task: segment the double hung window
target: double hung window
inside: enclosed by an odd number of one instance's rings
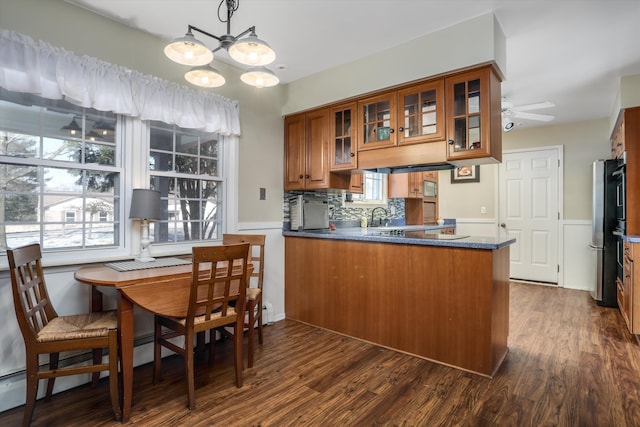
[[[177,243],[181,242],[218,239],[221,237],[223,188],[221,155],[222,147],[217,134],[185,129],[153,120],[150,124],[150,141],[149,164],[150,188],[160,191],[163,210],[160,221],[153,222],[151,232],[154,243]]]
[[[356,204],[375,205],[386,205],[387,201],[387,178],[386,174],[371,172],[364,172],[363,177],[363,182],[364,190],[363,194],[353,194],[353,200]]]
[[[0,248],[14,247],[35,242],[40,243],[44,250],[61,249],[82,249],[120,245],[120,181],[122,173],[119,161],[116,133],[117,117],[112,114],[82,108],[61,100],[51,100],[28,94],[12,92],[0,88]]]

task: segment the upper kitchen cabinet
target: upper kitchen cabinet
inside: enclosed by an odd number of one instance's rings
[[[352,173],[350,177],[350,185],[348,190],[350,193],[363,194],[364,192],[364,175],[361,173]]]
[[[330,132],[331,138],[330,143],[331,171],[348,171],[357,168],[356,129],[355,121],[357,105],[354,101],[353,103],[332,107],[330,112],[331,118],[331,128]]]
[[[386,93],[362,99],[358,103],[358,151],[380,148],[396,146],[396,92],[388,92]]]
[[[423,199],[423,185],[424,177],[423,172],[412,172],[408,173],[404,173],[388,174],[388,198],[416,198]]]
[[[331,174],[329,168],[329,117],[327,108],[285,117],[284,123],[285,151],[284,173],[285,177],[284,190],[325,189],[329,188],[340,189],[348,189],[350,184],[350,176],[346,174]]]
[[[616,127],[613,132],[619,134],[618,138],[623,138],[622,147],[624,147],[626,160],[625,177],[625,203],[626,236],[640,236],[640,106],[625,109],[620,111]]]
[[[397,136],[398,145],[416,143],[420,143],[445,140],[444,101],[444,80],[436,80],[399,90],[397,96],[399,126]]]
[[[452,162],[473,159],[479,159],[475,163],[500,162],[502,150],[501,107],[501,98],[500,80],[491,65],[445,78],[446,127],[448,147],[447,160]]]
[[[624,114],[620,114],[618,118],[611,137],[611,148],[612,158],[616,159],[620,159],[625,151],[625,139]]]

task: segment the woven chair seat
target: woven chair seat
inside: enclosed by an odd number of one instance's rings
[[[117,314],[114,309],[113,311],[91,313],[56,317],[49,322],[37,335],[37,342],[49,342],[54,341],[102,337],[106,337],[110,329],[117,329]]]
[[[205,315],[195,316],[194,319],[194,326],[205,322],[209,320],[214,320],[222,317],[222,312],[214,312],[210,316],[208,320]],[[233,307],[229,307],[227,311],[227,316],[235,316],[235,311]],[[179,318],[174,320],[183,326],[186,324],[186,318]]]
[[[246,299],[250,301],[257,300],[261,293],[261,289],[257,288],[247,288],[246,293]]]

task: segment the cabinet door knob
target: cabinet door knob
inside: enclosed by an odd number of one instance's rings
[[[450,140],[452,139],[448,140],[448,144],[450,145],[453,145],[454,144],[454,140]]]
[[[305,178],[308,179],[311,177],[309,175],[305,175]]]
[[[399,132],[403,132],[405,130],[404,127],[399,127],[398,131],[399,129]]]
[[[396,131],[392,128],[390,128],[389,131],[390,133],[394,133]]]
[[[303,177],[303,175],[299,175],[299,179],[302,179]]]
[[[352,153],[350,153],[350,157],[355,157],[355,155],[352,151]]]

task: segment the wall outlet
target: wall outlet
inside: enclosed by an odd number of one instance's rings
[[[481,206],[480,210],[481,214],[487,214],[487,207],[485,206]]]
[[[259,200],[266,200],[266,188],[260,188],[259,191]]]

